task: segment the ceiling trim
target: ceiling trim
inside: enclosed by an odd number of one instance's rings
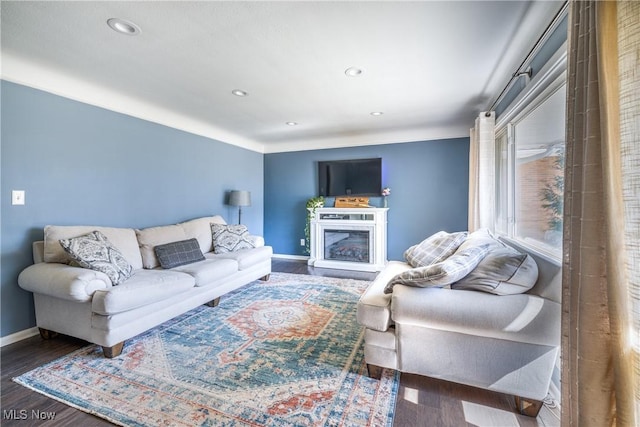
[[[469,127],[452,127],[439,127],[399,130],[360,135],[356,137],[351,136],[347,137],[318,138],[318,139],[299,141],[292,141],[280,143],[265,144],[265,154],[270,154],[284,152],[304,151],[353,147],[383,145],[458,138],[469,138]]]
[[[17,56],[3,52],[1,75],[2,79],[98,107],[162,125],[264,154],[264,144],[258,142],[206,123],[144,101],[68,75],[63,74],[52,69],[38,65]]]

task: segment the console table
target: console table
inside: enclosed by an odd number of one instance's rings
[[[310,224],[310,246],[311,252],[308,264],[315,267],[365,271],[373,272],[382,270],[387,262],[387,214],[388,208],[317,208]]]

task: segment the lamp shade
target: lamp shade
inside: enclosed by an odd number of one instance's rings
[[[229,199],[229,205],[234,206],[251,206],[251,194],[249,191],[241,190],[234,190],[230,192]]]

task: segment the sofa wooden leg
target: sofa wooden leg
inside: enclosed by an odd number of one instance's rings
[[[515,400],[516,406],[520,414],[532,417],[537,417],[538,414],[543,405],[542,401],[533,400],[524,398],[515,395]]]
[[[382,374],[382,370],[383,368],[379,366],[370,364],[367,364],[367,373],[370,378],[379,379],[381,378]]]
[[[52,339],[58,336],[58,333],[53,331],[42,328],[39,328],[39,332],[41,337],[46,340]]]
[[[119,356],[122,352],[124,345],[124,341],[110,347],[106,347],[104,346],[102,347],[104,356],[107,358],[113,358]]]
[[[270,277],[270,274],[268,274],[264,276],[259,279],[259,280],[264,281],[269,281]]]
[[[210,307],[214,307],[218,306],[218,305],[220,301],[220,297],[217,298],[206,303],[206,305]]]

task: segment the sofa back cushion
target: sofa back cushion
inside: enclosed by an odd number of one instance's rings
[[[135,232],[139,246],[139,251],[142,257],[142,262],[145,269],[152,269],[161,266],[155,252],[155,247],[161,245],[174,242],[186,240],[188,238],[185,233],[183,228],[179,225],[167,225],[165,226],[151,227],[143,229],[137,229]]]
[[[139,229],[135,231],[138,240],[144,268],[151,269],[160,266],[154,250],[155,246],[186,240],[193,238],[197,240],[202,253],[207,253],[213,250],[211,223],[220,224],[227,224],[221,216],[212,216],[210,217],[203,217],[183,222],[178,224],[161,226]]]
[[[226,225],[225,219],[218,215],[217,216],[205,217],[199,218],[184,222],[179,224],[183,229],[187,238],[195,238],[198,242],[202,253],[207,253],[213,251],[213,246],[211,224],[217,224]]]
[[[59,240],[73,238],[90,233],[94,231],[98,231],[104,235],[114,247],[118,249],[129,263],[134,270],[142,268],[142,259],[134,229],[128,228],[118,228],[95,226],[63,226],[47,225],[44,229],[44,261],[47,262],[69,264],[72,260],[71,256],[66,252],[60,244]]]

